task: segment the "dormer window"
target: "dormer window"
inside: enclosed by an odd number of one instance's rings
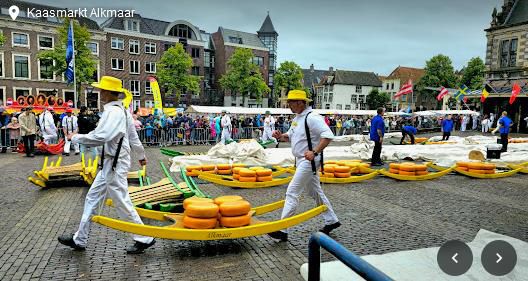
[[[139,32],[139,21],[133,20],[125,20],[125,30],[130,31]]]
[[[229,36],[229,39],[230,43],[241,44],[243,44],[242,39],[243,38],[233,36]]]

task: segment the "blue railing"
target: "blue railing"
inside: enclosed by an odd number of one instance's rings
[[[316,281],[320,280],[320,249],[321,247],[330,253],[360,276],[366,280],[371,280],[375,281],[382,280],[392,280],[391,278],[358,256],[353,253],[337,242],[325,234],[320,232],[312,234],[309,242],[308,275],[308,281]]]

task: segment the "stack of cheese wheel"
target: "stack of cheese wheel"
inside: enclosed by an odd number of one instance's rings
[[[335,177],[334,172],[335,174],[335,168],[339,166],[340,165],[337,165],[335,161],[326,161],[324,165],[323,164],[323,169],[322,174],[319,175],[325,177],[333,178]]]
[[[202,165],[202,171],[206,173],[215,174],[216,174],[216,168],[215,170],[216,166],[214,165]]]
[[[239,180],[240,176],[239,172],[241,169],[245,169],[242,167],[233,167],[232,171],[233,175],[233,179],[235,180]]]
[[[358,173],[363,174],[367,174],[371,172],[372,172],[370,168],[370,164],[368,163],[359,163],[358,169]]]
[[[469,162],[461,162],[461,161],[456,163],[456,169],[464,171],[468,171],[469,170],[468,166]]]
[[[400,164],[398,163],[390,163],[389,166],[389,173],[398,174],[399,174],[399,172]]]
[[[414,163],[401,163],[399,166],[399,174],[401,175],[412,176],[416,176],[416,169]]]
[[[430,172],[427,171],[427,166],[424,164],[415,164],[415,170],[416,176],[426,175]]]
[[[198,173],[194,172],[195,171],[202,171],[202,167],[198,165],[199,166],[186,166],[186,175],[189,176],[198,176]]]
[[[251,207],[250,202],[243,200],[242,196],[230,195],[228,196],[222,196],[215,199],[214,201],[219,207],[219,215],[220,225],[224,227],[240,227],[249,225],[251,221],[250,211]]]
[[[351,176],[351,172],[352,168],[348,166],[342,165],[344,166],[339,165],[341,166],[335,166],[334,169],[334,177],[339,178],[348,178]]]
[[[257,180],[257,176],[256,171],[245,168],[240,168],[242,169],[238,169],[238,180],[241,182],[256,182]]]
[[[468,162],[467,165],[468,170],[467,171],[471,173],[482,174],[494,174],[495,172],[496,165],[491,163],[472,162]]]
[[[272,175],[272,171],[271,169],[263,168],[262,169],[258,169],[255,171],[257,175],[257,181],[260,182],[264,182],[271,181],[273,180]]]
[[[232,173],[231,166],[232,165],[226,164],[219,164],[216,166],[217,170],[217,174],[222,175],[230,175]]]
[[[211,229],[216,227],[218,221],[219,207],[214,203],[212,199],[204,198],[192,197],[184,200],[184,210],[183,224],[185,228],[198,229]]]

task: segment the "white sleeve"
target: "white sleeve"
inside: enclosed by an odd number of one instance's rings
[[[122,123],[126,120],[122,116],[123,113],[121,109],[117,110],[110,110],[104,111],[99,122],[97,127],[92,131],[87,134],[76,134],[72,139],[72,141],[90,146],[100,146],[107,142],[120,137],[124,136],[124,128],[126,128],[125,124]]]
[[[137,158],[139,160],[145,159],[145,151],[143,146],[140,140],[135,127],[134,121],[131,117],[128,120],[128,132],[129,144],[132,152]]]
[[[321,139],[322,138],[333,139],[334,135],[330,128],[326,124],[323,119],[322,116],[318,115],[308,115],[308,124],[310,129],[312,133],[319,135]]]

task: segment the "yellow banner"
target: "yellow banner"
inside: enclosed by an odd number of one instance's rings
[[[162,112],[163,107],[162,106],[162,102],[160,90],[159,85],[157,81],[154,77],[149,77],[150,84],[153,95],[154,101],[154,109],[158,109],[158,112]]]

